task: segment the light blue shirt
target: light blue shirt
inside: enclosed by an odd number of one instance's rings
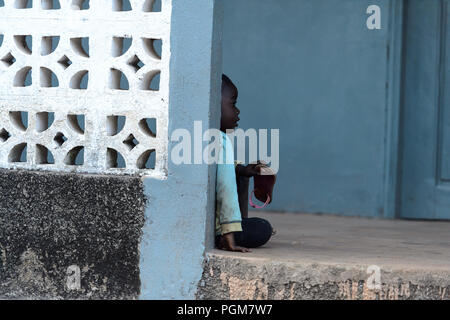
[[[222,132],[222,145],[219,152],[219,159],[224,160],[217,165],[216,188],[216,235],[220,235],[232,232],[237,232],[242,231],[241,221],[242,221],[238,198],[234,160],[234,151],[230,140],[225,133]]]

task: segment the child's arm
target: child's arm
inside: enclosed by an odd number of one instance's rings
[[[260,164],[250,164],[246,166],[244,166],[240,164],[236,165],[236,175],[237,177],[242,176],[247,177],[249,178],[259,174],[260,172],[260,167],[257,166]]]
[[[248,213],[249,191],[249,179],[254,176],[258,174],[260,169],[256,164],[252,164],[245,166],[238,164],[235,169],[236,173],[236,177],[238,196],[239,205],[242,219],[248,218]]]

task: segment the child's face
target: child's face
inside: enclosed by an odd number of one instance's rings
[[[221,115],[221,131],[225,132],[228,129],[233,129],[238,126],[238,121],[241,119],[238,117],[240,110],[236,106],[238,95],[238,91],[236,87],[232,84],[225,82],[222,89]]]

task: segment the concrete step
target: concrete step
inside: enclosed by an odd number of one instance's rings
[[[207,253],[203,274],[197,294],[198,299],[393,299],[450,299],[450,221],[421,221],[387,220],[321,215],[251,212],[249,216],[258,216],[269,220],[277,233],[264,247],[253,249],[252,253],[238,253],[213,250]]]

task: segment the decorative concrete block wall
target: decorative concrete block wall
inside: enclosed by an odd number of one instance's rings
[[[170,43],[170,1],[164,1],[161,12],[152,12],[154,0],[84,0],[6,0],[0,2],[0,44],[0,168],[111,174],[134,174],[163,178],[167,176],[168,107]]]

